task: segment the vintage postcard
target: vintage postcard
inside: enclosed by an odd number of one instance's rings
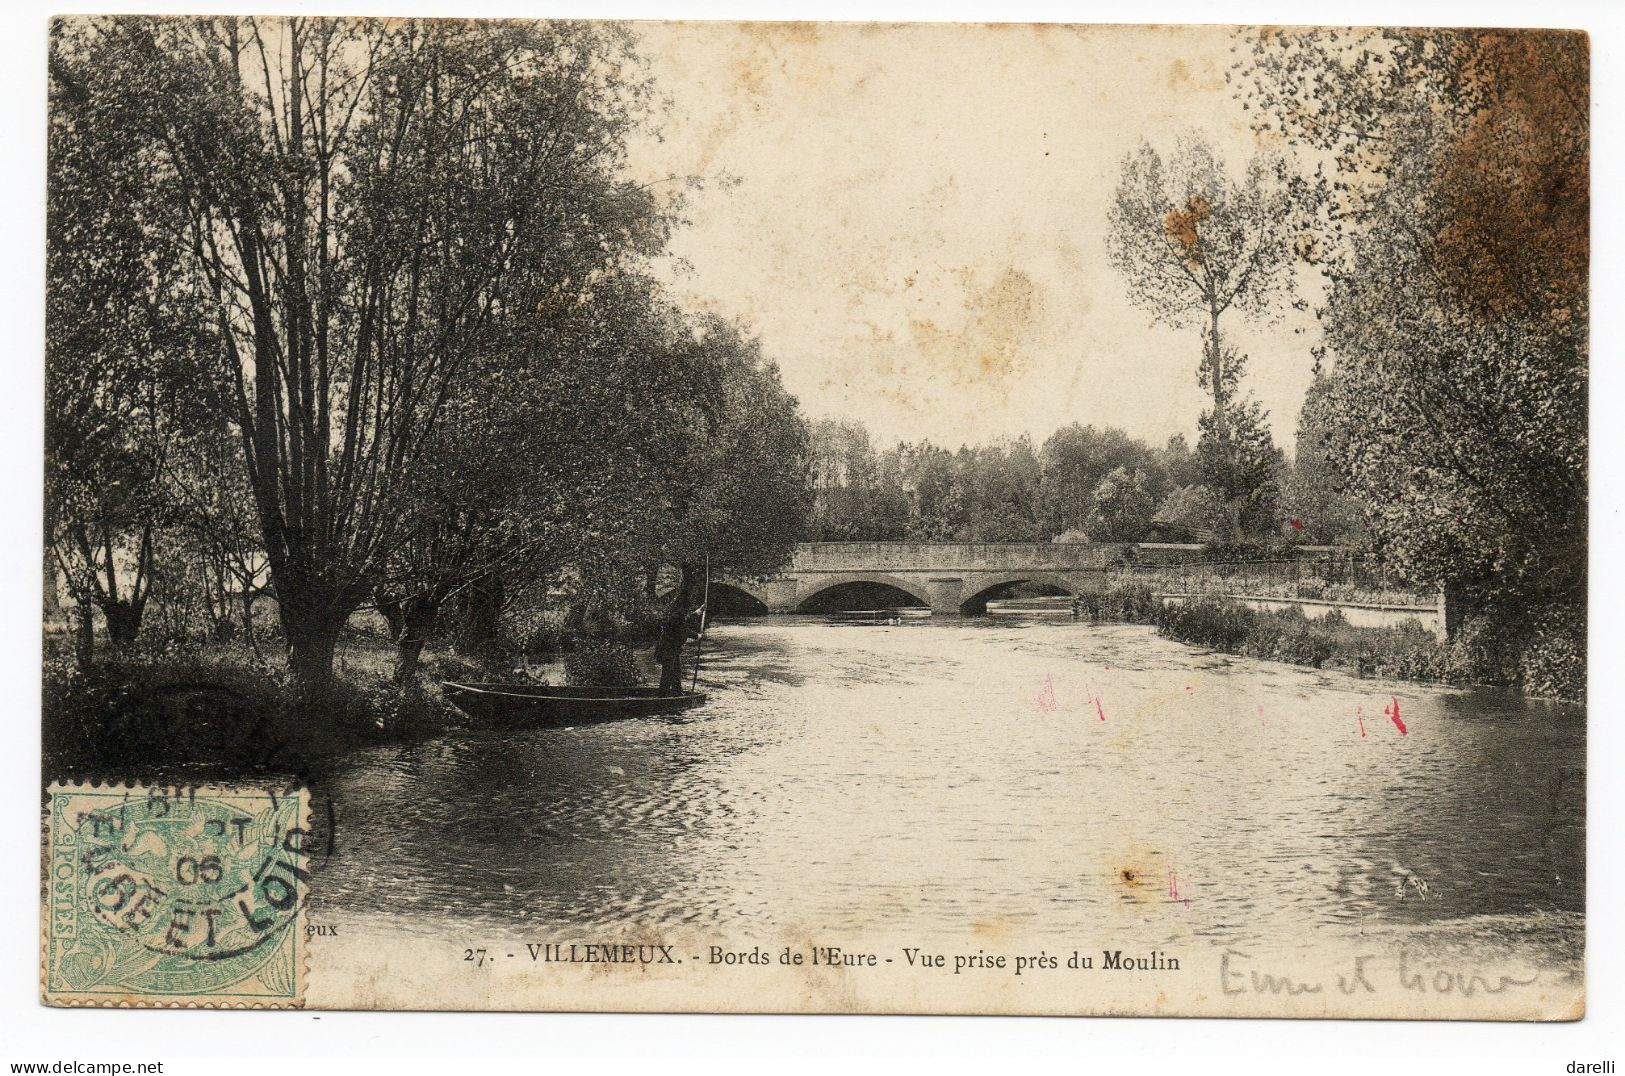
[[[1590,58],[1583,32],[1542,30],[66,16],[50,25],[40,983],[47,1005],[1577,1020],[1585,1007]]]

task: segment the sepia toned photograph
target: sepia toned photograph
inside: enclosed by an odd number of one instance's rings
[[[1586,1011],[1591,42],[1581,30],[73,15],[49,23],[46,212],[40,996],[50,1006],[1256,1017],[1575,1021]]]

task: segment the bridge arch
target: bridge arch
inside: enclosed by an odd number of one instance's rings
[[[1002,588],[1018,583],[1031,583],[1050,586],[1063,591],[1068,595],[1077,596],[1084,587],[1082,581],[1068,574],[1040,571],[1019,571],[995,575],[981,576],[967,582],[967,591],[974,587],[974,591],[964,594],[958,611],[965,616],[985,616],[990,595]]]
[[[918,605],[930,607],[930,597],[918,582],[909,581],[890,574],[871,572],[854,572],[820,576],[808,582],[799,596],[796,608],[797,612],[813,611],[808,608],[817,604],[817,599],[840,587],[861,583],[888,587],[904,593]]]

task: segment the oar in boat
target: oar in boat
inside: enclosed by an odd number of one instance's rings
[[[701,620],[700,631],[696,641],[696,657],[691,682],[691,694],[697,690],[697,683],[703,652],[703,641],[708,620],[709,586],[709,556],[708,551],[705,557],[705,577],[702,604],[700,608]]]

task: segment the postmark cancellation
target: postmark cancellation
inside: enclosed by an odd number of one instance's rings
[[[301,1008],[306,977],[301,928],[309,882],[305,846],[309,832],[308,795],[304,788],[200,786],[161,787],[115,784],[52,784],[47,791],[42,917],[42,999],[51,1005]]]

